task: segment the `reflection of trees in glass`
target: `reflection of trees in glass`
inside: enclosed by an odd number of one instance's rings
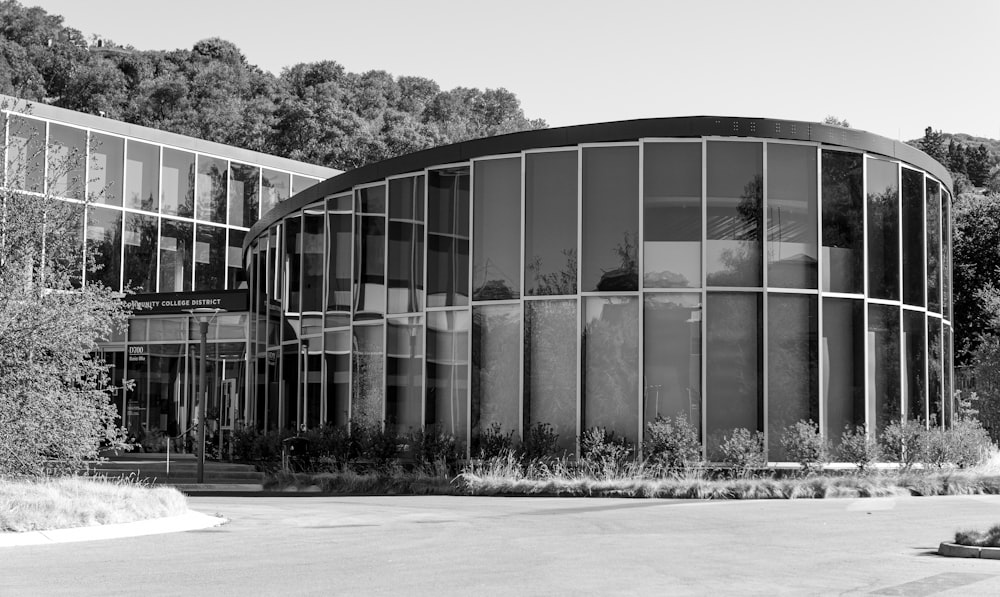
[[[119,282],[119,249],[121,245],[121,212],[112,212],[98,216],[91,211],[91,218],[99,217],[105,220],[96,222],[103,228],[88,226],[87,251],[87,268],[86,275],[88,284],[98,282],[111,289],[118,290]]]
[[[527,291],[527,295],[567,295],[576,293],[577,269],[577,254],[576,249],[563,249],[562,253],[566,258],[566,262],[563,268],[555,272],[543,273],[541,256],[535,255],[525,267],[532,277],[535,283]]]
[[[519,396],[518,377],[520,305],[498,305],[486,307],[475,307],[473,313],[472,377],[471,381],[472,395],[472,445],[474,454],[478,449],[479,435],[494,424],[499,424],[503,429],[514,430],[518,429]]]
[[[638,301],[632,297],[617,297],[599,298],[594,297],[585,299],[588,312],[600,309],[600,317],[592,320],[587,312],[587,321],[581,338],[585,367],[583,379],[584,415],[585,427],[599,426],[608,428],[634,442],[638,420],[637,394],[638,390]]]
[[[875,360],[870,386],[875,398],[875,410],[876,428],[879,432],[892,422],[901,420],[900,369],[900,330],[898,320],[898,308],[880,305],[870,305],[869,310],[869,336],[874,338],[874,350],[872,356]]]
[[[575,448],[576,423],[577,418],[576,407],[577,354],[576,349],[576,300],[553,300],[549,301],[529,301],[525,303],[524,397],[525,429],[536,423],[550,423],[560,437],[560,448],[571,450]]]
[[[898,244],[899,234],[898,214],[899,212],[897,187],[889,186],[881,192],[868,192],[868,216],[869,292],[871,296],[879,298],[898,298],[898,269],[899,259]]]
[[[638,267],[636,235],[625,231],[621,242],[617,243],[613,251],[619,259],[619,267],[612,270],[604,270],[597,286],[597,291],[633,291],[638,289]]]
[[[382,426],[382,407],[384,399],[383,380],[383,356],[380,342],[368,341],[362,336],[355,335],[353,344],[353,385],[350,424],[365,428],[373,428]],[[382,328],[374,328],[380,332]]]
[[[769,299],[768,374],[768,410],[769,452],[771,460],[788,460],[779,441],[784,429],[801,420],[819,421],[818,378],[817,307],[815,297],[770,295]]]
[[[759,174],[745,184],[737,206],[735,217],[726,217],[724,221],[716,224],[716,232],[709,238],[726,243],[719,257],[720,264],[724,267],[724,271],[709,272],[707,281],[709,285],[725,286],[759,286],[761,282],[761,232],[763,228],[763,211],[762,207],[763,189],[763,178]]]
[[[863,249],[863,191],[862,158],[860,154],[840,152],[822,151],[822,244],[828,251],[830,262],[825,264],[831,281],[827,290],[843,292],[858,292],[862,291]]]

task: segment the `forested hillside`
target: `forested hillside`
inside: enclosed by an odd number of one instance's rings
[[[277,77],[249,63],[235,44],[216,38],[202,40],[190,49],[143,51],[119,46],[108,40],[86,40],[81,32],[63,24],[63,17],[7,0],[0,3],[0,93],[250,149],[347,170],[374,161],[438,145],[497,134],[546,127],[545,121],[526,119],[515,94],[505,89],[457,88],[443,91],[435,81],[417,76],[393,76],[383,70],[352,74],[334,61],[290,65]]]

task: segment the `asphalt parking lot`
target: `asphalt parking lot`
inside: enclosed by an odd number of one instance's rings
[[[940,541],[950,539],[957,528],[982,528],[1000,521],[1000,497],[974,496],[845,500],[721,501],[447,497],[191,497],[192,509],[229,518],[227,525],[198,531],[78,543],[9,548],[0,551],[0,596],[123,594],[176,595],[629,595],[809,594],[944,595],[1000,595],[1000,561],[945,558],[933,555]]]

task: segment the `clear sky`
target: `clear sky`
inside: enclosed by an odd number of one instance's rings
[[[699,115],[766,117],[816,121],[835,114],[857,128],[904,140],[922,136],[925,127],[1000,139],[1000,79],[996,38],[1000,32],[1000,0],[456,0],[20,0],[64,17],[67,26],[141,49],[190,48],[197,40],[215,36],[234,42],[251,63],[274,73],[299,62],[335,60],[356,73],[379,68],[395,75],[418,75],[436,80],[444,90],[455,87],[506,88],[517,94],[528,117],[544,119],[554,126],[648,117]]]

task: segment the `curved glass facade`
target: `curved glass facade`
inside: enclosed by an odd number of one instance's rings
[[[901,417],[946,423],[951,414],[950,182],[901,159],[840,143],[743,135],[645,136],[634,125],[612,140],[548,147],[525,146],[398,174],[332,178],[298,200],[303,207],[270,216],[252,230],[244,251],[251,291],[251,421],[263,428],[365,424],[404,432],[433,427],[452,434],[474,454],[482,432],[494,425],[519,435],[534,424],[549,423],[572,454],[582,431],[598,425],[637,443],[654,417],[684,415],[700,427],[706,458],[715,459],[723,437],[739,426],[765,432],[770,460],[786,461],[779,439],[782,429],[801,419],[814,419],[835,444],[846,425],[866,424],[874,431]]]

